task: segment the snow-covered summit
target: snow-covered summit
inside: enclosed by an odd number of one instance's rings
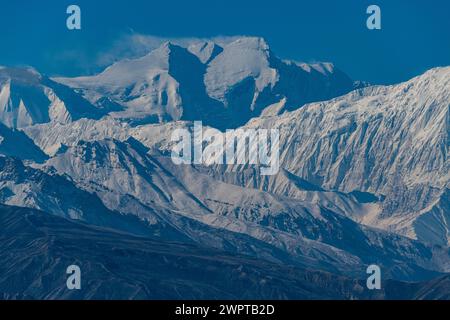
[[[244,124],[252,117],[260,115],[266,107],[286,99],[285,110],[297,108],[308,102],[324,100],[346,93],[353,89],[353,82],[346,75],[329,64],[301,65],[284,61],[276,57],[265,40],[257,37],[241,37],[219,43],[210,40],[193,40],[184,46],[167,41],[141,58],[118,61],[98,75],[74,78],[58,78],[54,80],[83,92],[84,96],[94,104],[101,98],[108,98],[125,108],[124,112],[113,113],[112,116],[136,122],[145,123],[165,122],[172,120],[202,120],[207,124],[220,129],[233,128]]]

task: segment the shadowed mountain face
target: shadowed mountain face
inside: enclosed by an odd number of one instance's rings
[[[25,134],[21,131],[15,129],[7,128],[4,124],[0,123],[0,154],[20,158],[24,160],[29,160],[37,163],[41,163],[45,161],[48,157],[40,148],[35,145],[33,141]]]
[[[222,252],[196,246],[140,238],[63,219],[39,211],[14,207],[0,206],[0,244],[2,248],[0,255],[0,296],[4,299],[110,299],[127,297],[131,299],[356,299],[409,298],[417,297],[430,298],[448,298],[448,278],[426,283],[408,284],[392,281],[387,282],[383,291],[366,290],[364,282],[321,272],[309,271],[253,259],[243,256],[226,254]],[[66,286],[66,268],[74,264],[81,268],[82,290],[68,290]]]

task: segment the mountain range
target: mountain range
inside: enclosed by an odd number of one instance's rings
[[[48,299],[53,298],[213,298],[416,299],[448,299],[448,274],[450,270],[450,163],[448,155],[450,136],[450,67],[434,68],[406,82],[385,87],[355,81],[329,63],[308,64],[278,59],[263,38],[241,37],[227,43],[193,40],[184,46],[167,42],[142,57],[118,61],[99,74],[73,78],[48,77],[31,68],[0,67],[0,181],[2,254],[1,258],[0,297]],[[258,165],[175,165],[170,157],[174,129],[193,130],[193,121],[203,121],[204,130],[249,129],[278,129],[280,133],[280,171],[273,176],[262,176]],[[76,293],[64,290],[63,265],[78,262],[89,280],[89,288]],[[383,289],[375,292],[365,288],[366,267],[374,263],[382,267]],[[107,291],[116,286],[115,295]]]

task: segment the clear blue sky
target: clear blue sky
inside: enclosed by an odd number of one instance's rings
[[[103,52],[108,52],[118,38],[133,31],[137,33],[165,37],[211,37],[221,35],[252,35],[264,37],[278,56],[301,61],[331,61],[353,78],[378,83],[393,83],[405,80],[435,66],[450,65],[450,0],[379,0],[375,1],[357,0],[278,0],[274,1],[258,0],[128,0],[124,1],[82,0],[32,0],[0,0],[0,28],[1,32],[0,51],[0,65],[30,65],[49,75],[77,75],[100,70],[97,57]],[[68,31],[66,27],[66,9],[69,4],[78,4],[82,10],[82,31]],[[380,5],[382,12],[382,31],[369,31],[366,27],[366,7],[371,4]]]

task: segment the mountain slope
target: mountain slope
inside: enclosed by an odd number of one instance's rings
[[[385,271],[389,276],[401,278],[407,277],[418,278],[429,277],[433,271],[445,271],[446,259],[439,256],[445,251],[434,251],[430,248],[404,238],[360,226],[343,215],[322,207],[323,203],[312,200],[323,195],[307,195],[304,200],[288,199],[250,188],[245,188],[221,182],[190,166],[178,166],[173,164],[169,158],[149,155],[146,148],[133,139],[122,142],[108,139],[94,142],[80,142],[75,146],[69,147],[57,154],[46,163],[45,167],[55,168],[60,174],[71,176],[79,187],[96,193],[109,208],[128,214],[138,214],[138,212],[123,212],[128,197],[134,198],[141,204],[163,212],[161,216],[184,232],[188,232],[193,239],[201,240],[204,227],[210,228],[247,236],[249,241],[261,242],[281,250],[298,262],[313,259],[315,267],[327,270],[331,266],[345,272],[360,274],[364,270],[358,265],[369,264],[374,261],[385,267]],[[353,207],[355,213],[363,209],[349,196],[340,210],[348,210]],[[184,229],[186,224],[180,224],[179,218],[197,222],[198,226],[205,225],[200,229]],[[237,248],[236,242],[230,245]]]
[[[19,158],[23,160],[27,160],[32,161],[37,163],[41,163],[45,161],[48,157],[39,147],[35,145],[33,141],[24,133],[18,130],[9,128],[4,125],[0,122],[0,154]]]
[[[306,200],[312,193],[306,194],[298,184],[310,184],[326,191],[321,193],[319,203],[331,206],[333,211],[346,215],[359,223],[391,231],[428,242],[447,246],[449,237],[448,185],[450,168],[448,154],[449,140],[449,67],[434,69],[405,83],[384,87],[372,87],[355,91],[347,95],[325,102],[309,104],[298,110],[281,115],[265,115],[251,120],[244,128],[280,128],[281,172],[273,177],[261,177],[257,171],[244,167],[214,167],[208,172],[216,179],[247,188],[255,188],[295,199]],[[35,126],[26,132],[43,150],[54,150],[62,143],[74,144],[79,140],[102,139],[111,135],[121,140],[132,136],[150,148],[170,151],[170,134],[176,128],[191,128],[189,123],[177,122],[131,127],[106,121],[100,125],[85,123],[59,126],[55,132],[51,127]],[[372,199],[365,204],[368,210],[357,214],[339,192],[354,195],[362,194]]]
[[[358,217],[359,222],[400,233],[415,238],[447,246],[450,238],[449,224],[450,218],[447,198],[450,178],[449,142],[450,134],[450,67],[434,69],[407,82],[395,86],[365,88],[326,102],[309,104],[298,110],[279,116],[268,116],[254,119],[246,126],[256,128],[280,128],[281,166],[297,176],[326,189],[348,192],[357,191],[368,192],[377,196],[382,209],[379,213]],[[429,214],[430,218],[425,215],[439,204],[438,214]],[[258,186],[258,178],[255,174],[246,184],[254,180]],[[421,227],[414,223],[419,220]]]
[[[32,68],[0,68],[0,122],[10,128],[23,128],[41,123],[54,122],[65,123],[85,117],[97,119],[104,114],[104,110],[93,106],[78,94],[69,88],[61,84],[57,83],[42,75]]]
[[[139,220],[135,215],[123,214],[117,211],[108,209],[98,197],[77,187],[69,178],[52,173],[48,173],[24,165],[20,160],[8,157],[0,156],[0,202],[4,204],[25,207],[42,210],[54,215],[86,222],[92,225],[101,226],[134,234],[150,236],[154,235],[170,237],[177,239],[186,239],[180,233],[176,231],[167,223],[158,219],[158,214],[148,208],[146,212],[146,219]]]
[[[431,283],[416,284],[412,285],[393,281],[383,283],[382,290],[368,291],[363,280],[355,280],[326,273],[305,270],[261,261],[238,255],[229,255],[221,252],[199,247],[134,237],[104,229],[93,227],[50,215],[39,211],[14,207],[0,206],[0,244],[3,249],[0,253],[0,297],[4,299],[114,299],[126,297],[130,299],[368,299],[410,298],[415,295],[422,298],[444,298],[449,296],[437,285],[429,289]],[[69,291],[66,287],[66,268],[73,264],[80,265],[82,289]]]

